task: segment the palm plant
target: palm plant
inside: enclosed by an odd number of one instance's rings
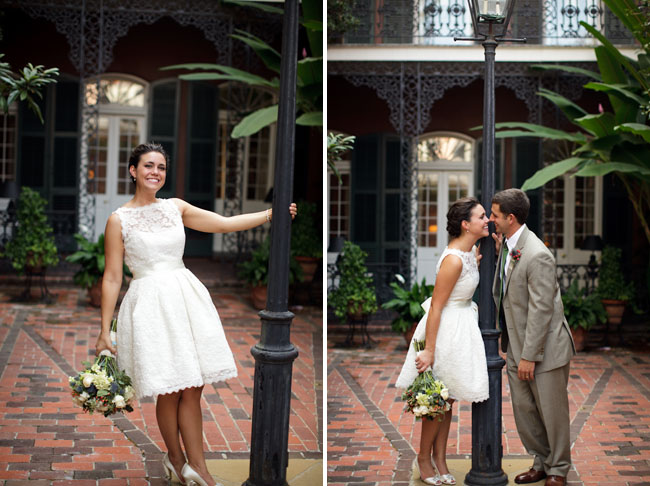
[[[303,0],[302,5],[303,16],[301,22],[307,33],[311,54],[298,61],[297,70],[297,80],[296,103],[299,115],[295,124],[307,126],[322,126],[323,68],[322,43],[322,4],[314,0]],[[215,80],[240,82],[250,86],[265,88],[277,95],[279,88],[279,78],[267,79],[261,76],[228,66],[208,63],[188,63],[164,67],[163,70],[179,69],[199,70],[203,72],[179,75],[180,79],[199,81]],[[265,127],[277,121],[278,103],[252,112],[244,117],[233,129],[231,136],[234,138],[250,136]],[[268,69],[280,75],[281,55],[267,43],[250,33],[238,29],[232,37],[248,45],[260,58]],[[228,0],[230,4],[261,9],[269,13],[282,14],[283,10],[271,6],[242,1]]]
[[[536,69],[560,70],[589,77],[593,80],[584,85],[585,89],[604,93],[608,96],[613,112],[606,111],[600,107],[599,113],[589,113],[573,102],[553,91],[542,89],[538,94],[555,104],[578,130],[573,132],[558,130],[536,124],[517,122],[496,123],[496,129],[505,129],[496,134],[497,138],[514,137],[533,137],[563,141],[574,144],[570,155],[538,171],[524,183],[521,189],[525,191],[535,189],[556,178],[573,171],[575,176],[600,176],[613,173],[621,180],[644,230],[646,237],[650,243],[650,129],[647,122],[650,111],[650,31],[644,6],[639,6],[632,0],[604,0],[612,12],[617,15],[639,42],[643,50],[635,60],[626,57],[601,33],[585,22],[580,24],[602,43],[594,49],[600,73],[570,66],[552,65],[535,65]]]

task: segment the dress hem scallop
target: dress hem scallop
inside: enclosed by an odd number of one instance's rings
[[[233,378],[237,377],[237,370],[214,374],[197,380],[185,382],[181,384],[172,385],[159,390],[149,390],[140,394],[139,394],[137,389],[136,394],[138,400],[149,397],[156,397],[159,395],[164,395],[178,392],[185,389],[204,386],[209,384],[213,384]]]

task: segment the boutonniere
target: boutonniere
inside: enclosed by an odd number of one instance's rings
[[[511,258],[516,262],[518,262],[521,257],[521,251],[516,249],[513,249],[510,253]]]

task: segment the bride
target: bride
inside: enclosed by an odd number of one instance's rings
[[[408,388],[418,374],[432,366],[434,377],[442,381],[449,390],[450,403],[456,400],[479,402],[489,398],[487,368],[484,346],[478,323],[477,306],[471,299],[479,282],[478,264],[481,257],[474,245],[481,238],[489,235],[488,220],[485,210],[476,198],[467,197],[454,201],[447,214],[447,229],[450,241],[437,263],[437,274],[433,295],[422,304],[427,314],[420,320],[412,340],[425,340],[425,349],[416,354],[412,341],[404,364],[396,383],[397,388]],[[423,419],[419,453],[414,463],[414,476],[431,485],[455,485],[457,480],[450,473],[446,461],[446,450],[453,409],[449,409],[440,420]]]

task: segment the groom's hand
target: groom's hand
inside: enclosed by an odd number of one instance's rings
[[[534,361],[529,361],[522,358],[519,363],[518,370],[518,378],[523,381],[533,381],[534,377],[535,363]]]
[[[495,254],[498,255],[501,249],[501,246],[503,242],[503,234],[497,234],[496,232],[491,235],[495,242]]]

